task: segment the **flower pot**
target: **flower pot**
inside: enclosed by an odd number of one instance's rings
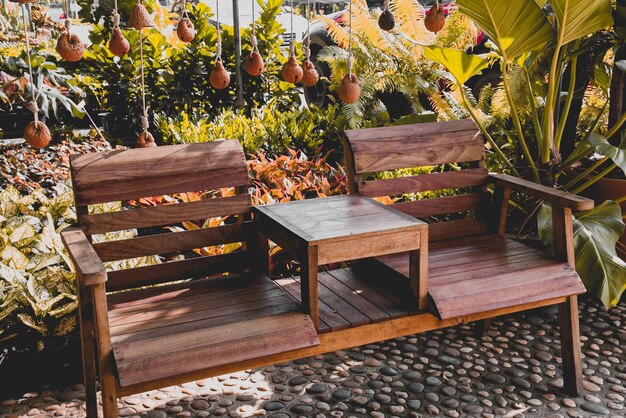
[[[603,178],[587,190],[585,194],[590,198],[594,199],[596,204],[600,204],[607,200],[616,200],[622,197],[626,196],[626,179]],[[617,254],[624,260],[626,260],[626,232],[620,238],[617,244]],[[626,215],[626,202],[621,203],[622,214]]]

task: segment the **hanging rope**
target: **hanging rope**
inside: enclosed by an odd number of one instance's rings
[[[28,38],[26,12],[27,14],[26,4],[22,4],[22,13],[24,29],[26,51],[27,53],[27,60],[29,72],[31,86],[32,102],[32,110],[34,117],[35,125],[38,126],[39,124],[38,112],[39,112],[35,90],[35,86],[32,69],[31,58],[31,54],[29,40]]]
[[[290,9],[291,7],[290,14],[290,55],[295,55],[295,42],[294,44],[295,38],[295,34],[293,24],[293,16],[294,12],[293,5],[293,0],[290,0]]]
[[[251,0],[252,4],[252,19],[253,19],[252,23],[252,27],[251,44],[253,48],[253,51],[258,51],[258,45],[256,35],[256,31],[255,10],[255,4],[256,0]]]
[[[348,73],[351,78],[352,74],[353,60],[352,51],[352,38],[353,34],[352,21],[352,5],[354,0],[350,0],[349,11],[349,34],[348,57]]]
[[[216,9],[217,31],[217,36],[216,57],[216,61],[222,61],[221,55],[222,53],[221,26],[220,28],[219,2],[219,1],[220,0],[216,0]]]
[[[307,0],[306,4],[307,16],[307,41],[305,45],[303,45],[304,47],[305,60],[309,60],[310,56],[310,45],[311,41],[310,36],[310,23],[311,15],[310,4],[310,0]]]
[[[115,0],[114,3],[113,19],[113,23],[114,27],[119,27],[120,19],[120,17],[118,11],[118,7],[117,0]]]
[[[141,64],[140,68],[141,76],[141,85],[142,103],[143,113],[141,121],[144,133],[147,133],[148,127],[148,123],[146,103],[145,92],[144,68],[143,45],[143,30],[141,29],[139,30],[140,36],[140,58]]]

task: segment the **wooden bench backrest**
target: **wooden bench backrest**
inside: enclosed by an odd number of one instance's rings
[[[238,141],[229,140],[210,143],[166,146],[150,149],[128,149],[71,156],[71,171],[78,222],[88,236],[123,230],[179,225],[184,221],[203,221],[208,218],[232,216],[228,225],[186,230],[181,232],[164,232],[153,235],[97,243],[93,246],[103,262],[160,254],[166,254],[228,243],[247,242],[252,230],[245,216],[251,212],[251,200],[247,190],[249,183],[245,155]],[[246,270],[252,263],[245,250],[227,254],[201,257],[109,272],[107,284],[107,291],[127,289],[197,276]],[[169,204],[96,214],[89,214],[89,206],[109,202],[126,201],[177,193],[217,190],[224,188],[234,188],[235,196],[210,198],[192,202]]]
[[[371,197],[397,196],[404,194],[485,185],[489,173],[485,166],[485,151],[483,139],[475,124],[470,120],[428,123],[346,131],[344,148],[351,192]],[[478,191],[453,196],[394,203],[393,207],[403,212],[419,218],[427,218],[479,210],[484,202],[485,196],[481,186]],[[479,218],[474,217],[430,224],[429,235],[431,240],[479,234],[487,231],[487,225]],[[368,175],[393,170],[448,164],[467,163],[461,170],[383,179],[367,180]]]

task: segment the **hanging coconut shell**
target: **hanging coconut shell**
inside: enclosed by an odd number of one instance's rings
[[[144,28],[152,27],[156,26],[152,18],[143,4],[138,3],[132,8],[128,22],[128,27],[140,30]]]
[[[139,135],[137,139],[136,146],[136,148],[150,148],[155,147],[157,146],[153,137],[151,133],[146,131],[142,131]]]
[[[380,28],[386,31],[391,31],[395,26],[395,19],[393,14],[389,9],[385,9],[381,14],[379,17],[378,23]]]
[[[284,80],[291,83],[295,84],[301,80],[303,76],[303,71],[302,67],[298,64],[294,55],[291,55],[288,60],[284,65],[282,69],[282,75]]]
[[[122,30],[118,27],[114,27],[112,36],[109,42],[108,48],[110,52],[119,57],[121,57],[127,53],[130,49],[130,44],[128,40],[124,36]]]
[[[38,149],[42,148],[46,146],[50,143],[51,138],[51,134],[47,126],[43,122],[39,121],[37,122],[33,121],[28,123],[24,131],[23,136],[26,142],[32,147]]]
[[[57,41],[56,50],[64,61],[72,62],[79,61],[82,57],[85,51],[85,44],[83,44],[78,35],[66,32],[60,35]]]
[[[230,83],[230,74],[228,70],[226,70],[221,60],[217,60],[213,69],[210,74],[209,79],[210,83],[215,89],[220,90],[225,89]]]
[[[255,49],[245,60],[244,65],[245,70],[250,76],[255,77],[259,76],[263,72],[264,68],[264,62],[262,57],[260,53]]]
[[[444,9],[443,5],[436,2],[431,8],[428,15],[425,17],[424,22],[425,27],[431,32],[436,33],[440,31],[444,28],[445,24],[445,16]]]
[[[184,42],[188,43],[193,41],[195,37],[195,29],[193,24],[189,18],[185,17],[179,20],[177,28],[177,34],[180,40]]]
[[[314,65],[311,61],[307,59],[307,60],[303,62],[301,66],[303,73],[302,82],[305,87],[312,87],[316,85],[319,80],[319,74]]]
[[[342,80],[338,90],[338,96],[344,103],[349,104],[355,103],[359,98],[361,93],[361,89],[359,85],[357,76],[354,74],[346,74]]]

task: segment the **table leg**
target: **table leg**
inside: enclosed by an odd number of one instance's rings
[[[267,237],[258,231],[253,237],[251,241],[253,245],[249,245],[249,250],[254,249],[253,257],[255,257],[255,269],[257,273],[261,275],[265,274],[269,277],[270,273],[269,246],[269,241]]]
[[[318,279],[317,275],[318,269],[318,251],[317,246],[312,246],[305,249],[300,257],[301,267],[301,292],[302,306],[305,313],[308,313],[316,329],[319,330],[319,318],[318,295]]]
[[[428,283],[428,236],[426,232],[422,232],[420,238],[420,249],[412,251],[409,254],[410,261],[409,264],[409,277],[411,289],[414,297],[418,302],[418,306],[421,311],[427,308]]]

